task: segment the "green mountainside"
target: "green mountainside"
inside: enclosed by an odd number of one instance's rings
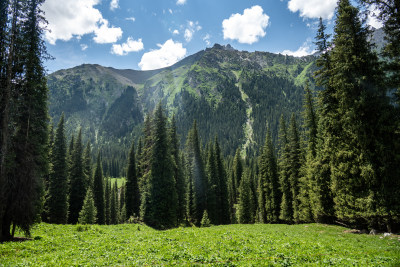
[[[223,46],[217,44],[212,47],[188,57],[170,67],[151,71],[121,70],[86,64],[69,69],[58,71],[48,76],[48,85],[50,92],[50,116],[57,122],[61,113],[65,112],[67,134],[76,133],[77,128],[82,127],[84,137],[90,140],[95,147],[111,144],[127,149],[132,139],[138,137],[141,132],[141,127],[146,113],[151,112],[160,100],[171,116],[175,113],[179,136],[184,144],[186,135],[194,120],[197,120],[200,137],[205,142],[217,136],[225,154],[233,154],[237,147],[242,147],[245,153],[257,153],[253,149],[254,145],[263,143],[267,121],[276,139],[278,120],[282,113],[288,118],[291,112],[297,112],[301,109],[304,83],[309,79],[313,87],[312,74],[315,68],[315,57],[311,56],[299,58],[265,52],[255,52],[237,51],[229,45]]]

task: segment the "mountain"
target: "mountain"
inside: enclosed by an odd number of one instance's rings
[[[82,127],[85,138],[90,139],[94,146],[104,146],[111,144],[127,149],[132,138],[137,139],[141,132],[141,127],[146,113],[151,112],[160,100],[167,109],[169,115],[176,114],[178,132],[184,145],[186,135],[194,120],[197,120],[200,137],[205,142],[217,136],[225,154],[233,154],[237,147],[242,147],[246,153],[254,153],[256,145],[263,144],[266,122],[271,129],[276,140],[279,117],[283,114],[288,118],[292,112],[298,113],[302,106],[303,86],[308,79],[313,87],[312,73],[315,69],[315,56],[295,57],[265,52],[257,52],[237,51],[229,45],[223,46],[217,44],[212,47],[190,56],[170,67],[151,71],[121,70],[95,65],[86,64],[53,73],[48,76],[48,85],[50,93],[49,107],[51,117],[56,122],[63,111],[66,119],[67,134],[75,133],[78,127]]]

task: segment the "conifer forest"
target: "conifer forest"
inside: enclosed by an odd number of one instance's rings
[[[315,40],[316,54],[298,59],[293,57],[260,52],[258,56],[275,63],[274,67],[259,69],[254,60],[239,61],[239,57],[256,57],[257,54],[240,52],[230,47],[215,45],[163,71],[143,72],[140,82],[124,85],[113,103],[107,106],[95,99],[109,99],[117,86],[110,77],[101,90],[97,81],[106,75],[85,77],[85,71],[65,70],[48,75],[43,62],[51,58],[44,41],[46,22],[41,7],[45,0],[0,0],[0,157],[0,241],[11,241],[18,235],[31,236],[32,230],[43,223],[57,225],[110,225],[133,224],[158,230],[238,224],[279,224],[296,225],[316,223],[377,232],[400,233],[400,3],[394,0],[360,0],[357,8],[351,0],[338,0],[332,34],[327,34],[325,22],[320,18]],[[366,8],[371,5],[378,6],[385,36],[384,48],[378,50],[371,40],[371,31],[364,21],[359,6]],[[171,89],[167,72],[180,77],[180,87]],[[237,65],[224,68],[217,64],[221,61]],[[81,68],[101,68],[84,64]]]

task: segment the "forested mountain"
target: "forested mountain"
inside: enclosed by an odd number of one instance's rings
[[[242,147],[245,152],[258,153],[253,148],[263,142],[265,134],[265,122],[267,121],[272,132],[272,137],[276,141],[278,120],[282,113],[287,116],[293,112],[298,113],[301,107],[305,81],[310,80],[313,88],[312,74],[315,69],[315,57],[311,56],[298,58],[273,53],[237,51],[229,45],[223,46],[217,44],[212,47],[188,57],[168,68],[150,71],[121,70],[86,64],[70,69],[58,71],[48,76],[48,85],[50,92],[49,106],[50,114],[54,121],[58,121],[61,113],[65,113],[67,135],[76,134],[77,128],[82,127],[83,139],[90,139],[91,143],[97,145],[111,144],[127,151],[131,137],[137,138],[140,134],[145,115],[153,110],[159,101],[167,108],[168,116],[176,115],[177,129],[182,143],[194,120],[197,120],[200,139],[205,142],[218,136],[224,155],[233,155],[237,147]]]

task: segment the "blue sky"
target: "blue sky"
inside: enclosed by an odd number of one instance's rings
[[[236,49],[250,51],[264,51],[301,56],[312,53],[314,48],[313,41],[320,16],[324,18],[331,30],[337,0],[171,0],[46,0],[43,7],[48,24],[45,38],[49,52],[55,59],[44,63],[50,73],[60,69],[69,68],[85,63],[98,64],[115,68],[144,70],[160,68],[171,65],[185,57],[211,46],[215,43],[230,44]],[[377,26],[376,21],[370,21],[371,25]]]

